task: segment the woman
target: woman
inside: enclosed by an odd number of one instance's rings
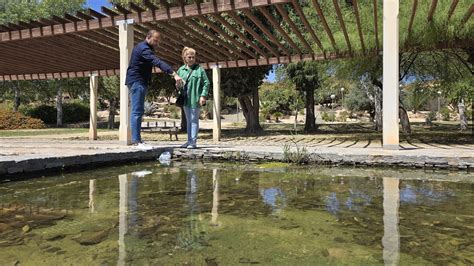
[[[200,65],[196,63],[196,51],[191,48],[185,47],[182,52],[182,57],[185,64],[178,69],[177,73],[185,82],[185,84],[182,93],[186,93],[186,100],[184,106],[183,106],[187,122],[187,142],[181,146],[182,148],[195,149],[197,146],[197,140],[199,125],[200,107],[205,105],[210,83],[204,69]]]

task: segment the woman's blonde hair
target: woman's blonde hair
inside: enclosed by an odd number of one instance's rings
[[[184,47],[182,53],[182,58],[185,65],[186,63],[186,55],[189,53],[194,54],[196,57],[196,51],[192,48],[188,47]]]

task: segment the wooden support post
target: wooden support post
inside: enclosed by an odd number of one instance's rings
[[[398,17],[399,13],[399,0],[384,0],[383,5],[383,148],[398,150],[399,148],[399,63],[399,21]]]
[[[213,140],[217,142],[218,141],[220,141],[221,135],[221,121],[220,117],[221,105],[220,87],[221,75],[220,67],[219,65],[215,65],[212,67],[213,71],[213,125]]]
[[[90,118],[89,135],[89,139],[92,140],[97,140],[97,103],[98,97],[97,93],[98,85],[98,77],[95,73],[90,76]]]
[[[128,145],[132,144],[131,143],[130,112],[129,93],[128,88],[125,84],[126,74],[131,54],[133,48],[134,40],[133,20],[124,20],[120,21],[116,21],[119,28],[119,36],[120,58],[120,118],[119,139],[120,143]]]

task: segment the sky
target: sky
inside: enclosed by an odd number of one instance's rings
[[[87,0],[86,2],[86,6],[91,8],[95,10],[100,12],[101,10],[101,6],[105,6],[109,7],[112,5],[107,1],[109,0]],[[270,71],[267,76],[266,79],[266,81],[270,82],[274,82],[275,80],[275,75],[274,71]]]
[[[101,6],[105,6],[109,7],[111,6],[109,2],[106,0],[87,0],[85,5],[95,10],[100,12],[101,9],[100,8]]]

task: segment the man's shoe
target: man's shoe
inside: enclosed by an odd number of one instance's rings
[[[190,149],[195,149],[198,147],[195,145],[189,145],[185,148]]]
[[[135,144],[134,143],[133,147],[140,150],[152,150],[153,148],[153,147],[149,145],[142,142],[139,143]]]
[[[187,142],[185,143],[184,144],[179,147],[181,148],[187,148],[189,145],[189,143]]]

